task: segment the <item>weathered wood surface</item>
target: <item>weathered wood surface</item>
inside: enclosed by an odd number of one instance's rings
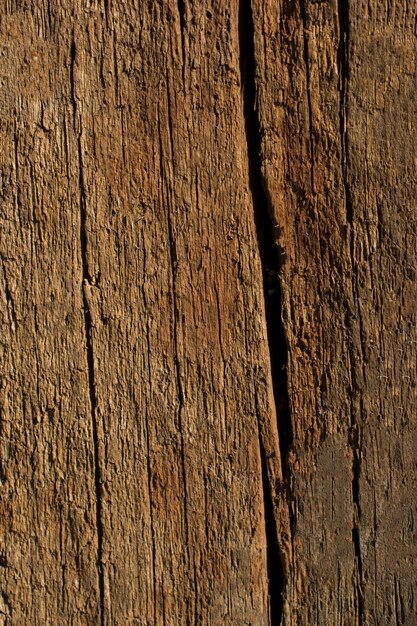
[[[413,2],[341,0],[142,1],[5,0],[0,7],[1,207],[1,470],[0,623],[7,625],[269,625],[414,625],[416,621],[416,324],[417,218],[415,210],[416,8]]]

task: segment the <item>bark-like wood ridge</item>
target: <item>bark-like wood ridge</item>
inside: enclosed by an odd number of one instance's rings
[[[1,486],[0,625],[189,626],[416,625],[416,502],[417,214],[415,210],[416,4],[397,0],[232,0],[32,0],[4,0],[0,5],[1,207],[0,322],[1,326],[0,475]]]

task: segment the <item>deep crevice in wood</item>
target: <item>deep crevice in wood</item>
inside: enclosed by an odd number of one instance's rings
[[[253,27],[250,3],[246,0],[240,2],[240,16],[239,21],[241,49],[241,82],[243,91],[245,126],[248,151],[250,188],[253,202],[258,245],[262,266],[266,316],[270,357],[277,417],[283,475],[285,478],[287,471],[287,456],[292,443],[292,427],[289,406],[287,375],[287,363],[288,353],[286,336],[281,316],[282,300],[280,277],[280,269],[285,255],[283,249],[277,244],[275,234],[278,229],[272,217],[267,193],[264,186],[261,162],[261,131],[257,113],[256,96]]]
[[[104,13],[105,21],[107,29],[109,28],[109,8],[108,4],[109,4],[108,0],[104,0],[103,4],[104,8]]]
[[[100,601],[100,625],[104,626],[104,583],[103,560],[103,534],[102,511],[102,490],[99,455],[97,416],[97,402],[95,386],[94,363],[92,340],[92,325],[91,314],[85,289],[91,284],[91,277],[88,270],[87,249],[86,214],[86,196],[83,169],[82,150],[80,133],[78,131],[77,138],[79,177],[80,230],[79,235],[82,266],[82,292],[88,378],[94,455],[94,471],[96,506],[97,556],[98,581]],[[73,39],[71,44],[70,55],[70,83],[74,120],[74,128],[76,132],[76,115],[77,107],[75,95],[74,67],[76,54],[76,47]]]
[[[350,252],[353,270],[354,257],[353,240],[354,233],[352,228],[353,220],[353,208],[351,194],[348,179],[348,152],[349,148],[347,127],[348,121],[349,56],[349,9],[348,0],[338,0],[339,39],[338,54],[340,101],[339,113],[340,123],[341,165],[343,184],[345,193],[346,221],[350,228]],[[360,449],[358,425],[354,413],[354,409],[352,405],[349,443],[352,451],[352,498],[354,510],[354,516],[352,528],[352,541],[358,568],[358,622],[359,626],[363,623],[363,591],[362,587],[363,581],[361,548],[358,521],[361,513],[360,504]],[[351,347],[351,369],[355,365],[353,350]],[[354,296],[356,290],[352,279],[352,290]]]
[[[265,530],[267,545],[267,562],[269,593],[270,607],[270,619],[272,625],[277,625],[281,623],[283,607],[284,572],[279,549],[277,529],[275,520],[271,490],[269,484],[265,450],[259,432],[259,439],[261,462],[263,495],[265,526]]]
[[[361,626],[363,622],[363,591],[362,587],[363,581],[363,576],[362,559],[358,521],[361,515],[359,486],[360,484],[360,447],[358,431],[358,427],[354,418],[352,409],[351,418],[351,425],[350,444],[352,452],[352,498],[354,509],[354,517],[352,527],[352,541],[358,568],[358,624]]]
[[[269,347],[277,417],[283,475],[285,478],[287,471],[287,457],[292,441],[292,427],[289,407],[287,373],[287,342],[281,316],[282,298],[279,272],[284,256],[284,251],[276,242],[275,232],[277,228],[271,215],[270,204],[263,182],[261,162],[261,133],[256,104],[255,69],[252,15],[249,1],[242,0],[240,11],[241,68],[246,134],[248,149],[250,188],[252,194],[259,251],[262,265],[264,294]]]
[[[292,443],[292,429],[289,405],[287,375],[287,342],[281,317],[282,299],[279,271],[284,257],[284,250],[277,244],[275,234],[277,228],[271,213],[271,206],[263,179],[261,156],[261,132],[257,109],[255,73],[254,26],[250,0],[241,0],[239,6],[239,32],[241,87],[243,96],[244,116],[249,166],[249,180],[253,203],[255,224],[262,267],[266,320],[275,405],[276,411],[283,479],[287,477],[287,456]],[[282,616],[282,599],[285,583],[285,578],[282,558],[280,554],[276,525],[274,519],[272,493],[268,478],[264,448],[259,434],[261,448],[263,493],[264,498],[271,619],[271,623],[280,624]]]
[[[343,183],[345,192],[346,204],[346,219],[348,224],[352,224],[353,214],[351,195],[347,179],[348,157],[348,137],[347,132],[348,98],[349,66],[349,17],[348,0],[338,0],[339,38],[338,54],[339,82],[340,100],[339,113],[342,169]]]
[[[307,19],[305,4],[305,0],[300,0],[301,15],[303,26],[303,53],[306,75],[306,87],[309,124],[309,138],[310,160],[310,177],[312,194],[315,190],[314,179],[314,156],[313,133],[312,111],[311,98],[311,92],[310,69],[308,55]]]
[[[185,26],[186,21],[185,14],[185,0],[177,0],[177,4],[179,16],[180,24],[180,36],[181,42],[182,62],[183,66],[182,69],[182,73],[183,83],[185,78],[184,74],[185,70],[185,42],[184,44]]]
[[[100,470],[97,419],[96,413],[97,409],[97,402],[95,389],[94,370],[94,362],[92,342],[92,328],[91,315],[86,294],[86,287],[90,282],[87,266],[86,251],[85,208],[85,200],[84,187],[82,183],[81,199],[80,203],[81,207],[81,216],[80,239],[82,257],[83,273],[83,290],[82,288],[87,360],[88,364],[88,379],[91,409],[92,428],[94,452],[96,507],[96,519],[98,548],[97,552],[100,601],[100,614],[101,624],[104,625],[104,578],[102,565],[103,543],[102,502],[102,490]],[[78,140],[79,148],[80,177],[82,180],[81,149],[80,138]]]

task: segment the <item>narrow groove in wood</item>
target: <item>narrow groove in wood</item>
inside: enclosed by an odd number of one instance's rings
[[[308,106],[309,130],[310,167],[310,176],[312,193],[315,193],[314,174],[314,153],[313,130],[312,114],[311,95],[311,89],[310,70],[308,54],[307,20],[305,4],[305,0],[300,0],[301,15],[303,26],[303,55],[305,67],[306,77],[307,104]]]
[[[103,4],[104,8],[104,14],[106,26],[107,30],[109,27],[109,0],[104,0]]]
[[[348,107],[349,58],[349,15],[348,0],[338,0],[339,39],[338,54],[339,78],[339,90],[340,94],[339,113],[342,169],[343,183],[345,192],[346,204],[346,219],[348,224],[352,224],[353,215],[353,211],[350,191],[347,178],[348,158],[348,140],[347,129]]]
[[[17,329],[17,319],[13,296],[8,283],[3,257],[1,257],[4,280],[4,291],[6,299],[7,305],[7,309],[10,321],[12,322],[12,328]]]
[[[348,152],[349,148],[347,127],[348,123],[348,98],[349,76],[349,9],[348,0],[338,0],[339,39],[338,54],[340,100],[339,114],[340,122],[341,166],[343,184],[345,193],[346,221],[350,228],[350,252],[353,272],[354,255],[353,226],[353,210],[351,194],[348,178]],[[352,498],[354,510],[354,517],[352,527],[352,541],[358,569],[358,622],[359,626],[363,624],[363,587],[362,558],[360,540],[360,534],[358,522],[361,516],[360,499],[360,452],[359,429],[352,405],[349,442],[352,452]],[[353,347],[350,351],[351,369],[354,365],[354,358]],[[356,291],[353,279],[352,282],[352,290],[354,296]]]
[[[180,23],[180,38],[181,42],[182,64],[182,77],[184,83],[185,76],[184,71],[185,73],[185,40],[184,42],[186,20],[185,11],[185,0],[177,0],[177,5]]]
[[[286,368],[288,355],[286,337],[281,317],[282,301],[281,287],[279,274],[285,252],[276,242],[275,234],[277,227],[271,214],[270,203],[264,184],[261,164],[261,135],[260,122],[258,117],[255,72],[254,24],[251,4],[250,0],[240,0],[239,11],[240,68],[246,138],[248,155],[249,181],[253,204],[257,238],[262,267],[266,322],[267,328],[270,362],[278,430],[283,479],[286,478],[288,453],[292,443],[292,429],[288,393],[287,372]],[[282,600],[285,584],[285,577],[273,509],[273,502],[271,486],[268,479],[265,453],[260,432],[259,434],[262,468],[262,477],[267,545],[267,554],[271,619],[271,624],[280,624],[282,616]]]
[[[174,334],[174,342],[175,350],[174,357],[176,374],[178,397],[178,426],[180,434],[181,457],[182,463],[182,476],[184,488],[184,519],[187,543],[187,552],[189,547],[188,540],[189,534],[187,517],[188,505],[187,486],[185,464],[185,454],[184,435],[182,415],[184,406],[184,392],[181,379],[180,366],[180,359],[178,347],[178,341],[177,318],[179,311],[177,304],[176,291],[176,268],[177,260],[175,244],[172,223],[169,209],[168,207],[167,214],[170,261],[172,276],[172,290],[174,314],[173,316]]]
[[[359,580],[358,585],[358,625],[362,626],[363,608],[363,575],[362,558],[360,540],[360,534],[358,522],[361,516],[360,499],[359,487],[360,483],[360,473],[361,469],[360,462],[360,452],[361,447],[359,441],[358,426],[354,417],[352,409],[351,416],[351,431],[349,440],[352,452],[352,498],[354,509],[354,515],[352,527],[352,541],[358,568],[358,576]]]
[[[154,611],[153,620],[154,626],[156,626],[157,620],[156,612],[157,610],[157,592],[156,569],[156,547],[155,530],[152,495],[152,482],[151,451],[151,439],[149,430],[149,416],[147,407],[145,407],[145,423],[146,451],[147,479],[147,484],[149,503],[149,517],[151,538],[152,550],[152,573],[153,595]],[[151,345],[149,335],[149,320],[147,323],[146,339],[147,351],[147,367],[149,380],[152,381],[152,373],[150,364],[151,354]],[[145,301],[144,289],[142,284],[142,293]]]
[[[267,563],[270,605],[270,618],[272,626],[281,623],[283,608],[284,571],[280,555],[277,530],[274,513],[272,496],[268,478],[265,448],[259,431],[259,441],[261,461],[262,479],[264,508],[265,530],[267,545]]]
[[[92,325],[91,314],[85,288],[91,284],[91,277],[88,270],[87,249],[86,214],[86,198],[80,133],[78,131],[77,138],[79,177],[80,230],[79,235],[82,266],[82,292],[87,364],[93,441],[94,457],[94,472],[96,508],[97,554],[97,564],[100,608],[100,625],[104,626],[105,622],[104,615],[104,584],[103,561],[103,534],[102,511],[102,490],[99,455],[97,416],[97,403],[94,370],[94,361],[92,341]],[[77,107],[75,95],[74,67],[76,55],[76,47],[73,39],[71,44],[70,57],[70,72],[71,94],[74,117],[74,127],[76,131],[76,113]]]
[[[190,536],[188,522],[188,492],[186,470],[186,465],[183,418],[182,416],[184,407],[184,392],[181,379],[180,364],[180,358],[178,346],[178,334],[177,321],[179,313],[179,309],[177,304],[176,287],[176,276],[177,256],[172,223],[169,206],[167,209],[167,218],[170,260],[172,279],[173,309],[174,309],[173,321],[174,329],[174,357],[177,383],[178,399],[178,427],[180,434],[180,442],[182,477],[184,492],[183,504],[186,550],[189,565],[190,563],[190,545],[189,540]],[[187,626],[190,624],[190,617],[187,611],[186,620]]]
[[[177,390],[178,396],[178,410],[177,415],[180,438],[181,470],[184,492],[183,505],[185,540],[186,550],[188,565],[191,563],[190,554],[190,545],[189,540],[190,534],[188,520],[188,493],[183,419],[183,413],[185,398],[180,368],[181,359],[179,351],[178,330],[179,308],[177,298],[177,253],[174,229],[171,214],[171,206],[167,205],[167,230],[168,240],[169,262],[171,270],[171,280],[173,315],[173,336],[174,352],[173,356],[176,375]],[[173,135],[173,124],[170,99],[168,91],[167,96],[167,119],[169,142],[170,156],[172,165],[172,169],[175,178],[174,140]],[[159,158],[160,174],[162,179],[166,178],[164,159],[164,148],[162,138],[162,133],[158,115],[159,153]],[[190,617],[187,612],[186,621],[187,626],[190,624]],[[169,85],[169,78],[168,73],[166,74],[167,85]]]

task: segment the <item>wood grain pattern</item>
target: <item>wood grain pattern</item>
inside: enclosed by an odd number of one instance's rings
[[[285,624],[413,624],[415,620],[415,503],[409,486],[415,481],[415,429],[414,322],[415,282],[411,269],[415,262],[415,160],[413,124],[415,117],[415,8],[390,2],[304,2],[298,3],[254,2],[255,39],[264,178],[285,259],[282,268],[283,316],[288,342],[288,374],[293,433],[288,478],[294,510],[294,564],[288,575]]]
[[[415,111],[416,8],[408,2],[233,0],[155,0],[36,0],[30,3],[5,0],[0,9],[1,257],[0,288],[1,360],[1,468],[0,625],[270,625],[274,624],[413,625],[415,621],[415,410],[416,324]]]

